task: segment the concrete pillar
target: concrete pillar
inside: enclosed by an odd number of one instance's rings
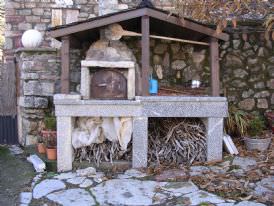
[[[133,151],[132,167],[134,168],[138,168],[147,167],[147,162],[148,142],[148,118],[146,117],[135,117],[133,120]]]
[[[204,122],[206,126],[207,132],[206,130],[207,140],[207,161],[215,161],[222,160],[223,146],[223,125],[224,123],[223,118],[207,118]]]
[[[68,171],[72,170],[73,154],[72,141],[72,132],[73,126],[72,117],[57,117],[57,168],[58,172],[61,172]]]
[[[91,79],[90,81],[89,68],[87,67],[82,67],[81,70],[81,94],[84,100],[85,99],[89,99],[90,97],[90,83]]]

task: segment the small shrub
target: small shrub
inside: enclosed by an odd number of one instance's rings
[[[46,115],[44,119],[45,129],[52,131],[55,131],[56,129],[56,117],[51,115]]]
[[[230,105],[229,108],[229,115],[225,122],[225,129],[228,134],[232,136],[241,137],[245,136],[247,134],[248,122],[248,117],[247,113],[239,109],[234,105]]]
[[[263,118],[264,117],[258,116],[252,116],[248,124],[248,134],[252,137],[257,137],[263,135],[263,132],[266,128],[265,122]]]

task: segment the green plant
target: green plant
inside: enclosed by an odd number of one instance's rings
[[[38,136],[38,143],[44,143],[44,140],[42,136]]]
[[[264,130],[266,129],[265,121],[264,120],[262,116],[252,116],[249,122],[248,129],[248,134],[252,137],[257,137],[262,135]]]
[[[47,143],[46,144],[47,148],[53,148],[57,146],[57,144],[56,137],[54,136],[49,136],[47,139]]]
[[[239,109],[234,105],[230,105],[229,108],[229,115],[226,119],[225,124],[225,129],[228,134],[232,136],[242,137],[246,135],[247,134],[248,124],[248,117],[247,113]]]
[[[45,129],[53,131],[57,130],[56,129],[56,117],[52,115],[46,115],[44,119],[44,121]]]

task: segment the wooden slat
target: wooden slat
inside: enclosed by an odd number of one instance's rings
[[[16,99],[17,101],[16,94],[16,70],[14,58],[10,59],[7,59],[7,61],[4,65],[2,76],[2,78],[0,82],[0,116],[12,116],[16,115],[17,111],[16,104],[17,106]]]
[[[142,19],[142,38],[141,42],[142,48],[142,96],[149,96],[149,77],[150,59],[150,30],[149,17],[147,16],[143,16]]]
[[[211,73],[211,92],[212,96],[219,96],[220,94],[220,76],[219,53],[219,48],[218,39],[214,38],[211,38],[210,43],[210,55]]]
[[[63,24],[63,14],[62,9],[52,9],[52,17],[51,24],[53,27],[58,26]]]
[[[61,28],[56,30],[50,31],[49,33],[51,37],[56,38],[68,35],[82,31],[83,31],[104,26],[122,21],[123,21],[135,18],[140,17],[146,14],[147,10],[145,9],[137,9],[139,10],[128,11],[130,12],[122,13],[103,18],[89,22],[85,22],[80,24],[70,26],[65,28]]]
[[[192,22],[186,19],[183,20],[185,21],[182,21],[178,18],[152,9],[147,8],[147,15],[149,15],[151,17],[174,24],[181,27],[184,27],[197,32],[211,36],[225,41],[229,40],[229,35],[224,33],[217,34],[215,30],[202,25],[194,22]]]
[[[69,92],[70,70],[70,64],[69,60],[70,60],[69,56],[70,44],[70,38],[67,36],[63,37],[62,38],[61,57],[61,70],[62,68],[61,75],[61,93],[68,94]]]

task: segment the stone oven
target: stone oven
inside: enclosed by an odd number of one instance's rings
[[[61,76],[62,86],[62,93],[54,96],[55,111],[57,118],[57,161],[58,171],[67,171],[72,169],[73,155],[72,143],[74,144],[72,137],[75,133],[75,119],[92,118],[95,131],[98,118],[102,121],[112,121],[126,119],[128,130],[119,137],[126,145],[132,137],[132,168],[147,167],[148,133],[148,117],[188,117],[201,118],[206,126],[207,150],[207,160],[222,160],[223,118],[227,116],[227,99],[219,96],[219,71],[218,40],[228,40],[228,35],[224,33],[216,34],[215,30],[187,19],[182,22],[178,17],[154,8],[149,4],[142,3],[139,7],[112,13],[110,8],[104,9],[109,13],[98,12],[105,15],[84,21],[53,28],[49,32],[52,37],[62,41],[61,56],[62,72]],[[197,44],[210,48],[211,76],[211,96],[201,96],[167,96],[149,95],[150,57],[150,39],[154,36],[162,38],[176,39],[185,42]],[[87,51],[85,59],[81,61],[81,94],[70,94],[69,85],[69,49],[81,41],[86,42],[93,42]],[[140,36],[141,63],[140,68],[132,52],[125,44],[111,36],[107,30],[114,24],[120,24],[124,29]],[[102,141],[98,134],[93,142]],[[81,134],[82,130],[76,130]]]

